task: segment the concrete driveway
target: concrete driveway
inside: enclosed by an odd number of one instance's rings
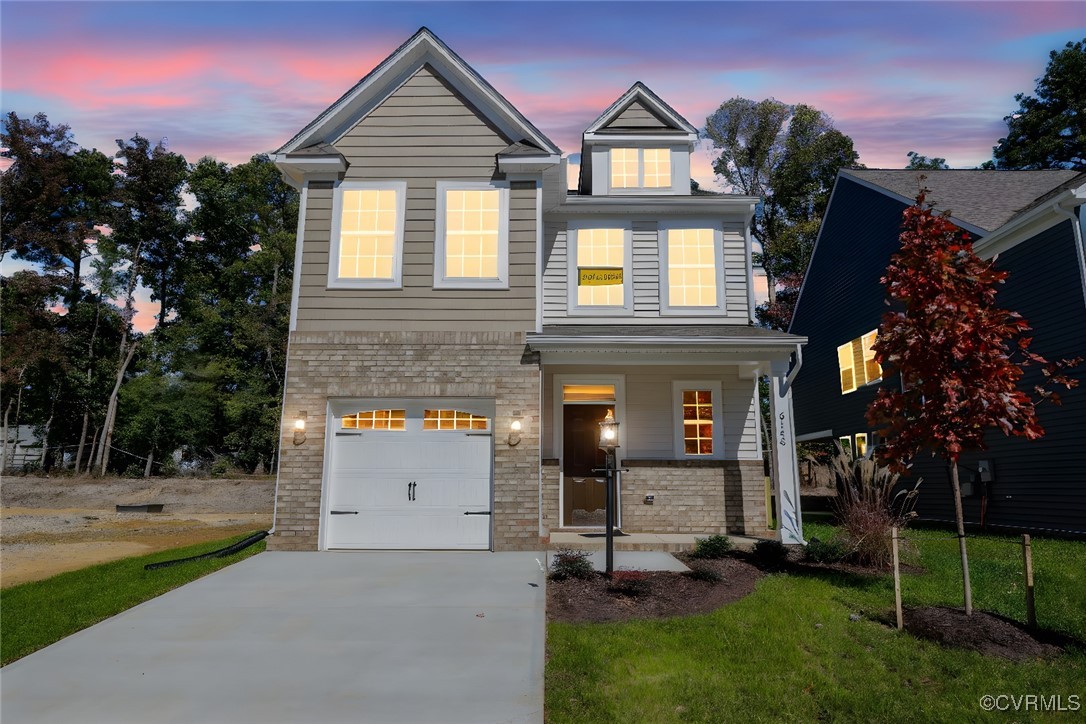
[[[2,724],[70,722],[122,724],[276,722],[369,723],[542,722],[545,608],[544,577],[534,553],[442,552],[265,552],[134,608],[16,662],[0,671]]]

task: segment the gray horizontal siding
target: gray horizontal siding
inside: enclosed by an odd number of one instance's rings
[[[641,101],[634,101],[604,128],[633,128],[656,129],[665,129],[670,127],[661,121],[657,116],[647,109]]]
[[[672,383],[677,380],[712,380],[721,382],[724,459],[759,459],[758,448],[757,410],[754,398],[754,380],[739,378],[736,367],[685,367],[665,366],[614,368],[606,371],[610,374],[626,374],[626,420],[622,421],[626,439],[623,457],[630,459],[675,459],[674,434],[675,417]],[[544,398],[543,457],[560,457],[554,439],[553,408],[554,374],[600,374],[600,367],[578,366],[548,366],[544,381]]]
[[[495,172],[495,154],[510,144],[428,68],[422,69],[334,143],[350,164],[344,180],[407,180],[406,217],[404,224],[403,288],[398,290],[327,290],[333,190],[311,188],[308,193],[298,311],[299,331],[410,330],[467,330],[522,331],[535,326],[536,198],[535,189],[513,189],[510,193],[509,290],[454,291],[433,289],[435,231],[436,183],[443,179],[490,181]]]
[[[724,249],[723,289],[725,296],[725,311],[721,316],[703,317],[660,316],[659,234],[657,221],[633,221],[633,249],[632,268],[634,299],[634,317],[603,317],[567,316],[568,250],[568,236],[565,222],[547,222],[544,227],[543,315],[545,324],[571,323],[586,324],[600,323],[645,324],[659,323],[665,318],[668,324],[713,322],[745,325],[748,321],[748,290],[745,236],[742,223],[726,223],[723,237]]]

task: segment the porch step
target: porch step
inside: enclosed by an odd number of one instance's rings
[[[614,537],[614,549],[622,551],[653,551],[678,552],[694,549],[697,538],[706,538],[713,534],[674,534],[635,533]],[[555,550],[559,548],[571,548],[592,551],[605,549],[606,541],[602,535],[598,537],[586,537],[583,532],[563,531],[551,532],[548,550]],[[727,536],[737,549],[750,550],[759,538],[736,535]]]

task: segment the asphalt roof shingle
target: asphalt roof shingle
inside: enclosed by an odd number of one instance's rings
[[[979,170],[850,169],[841,173],[846,177],[850,176],[880,187],[907,199],[914,199],[920,188],[920,175],[926,176],[922,183],[928,189],[927,202],[940,211],[949,210],[953,217],[987,231],[993,231],[1001,226],[1040,197],[1077,176],[1079,172],[1059,169],[1029,171]]]

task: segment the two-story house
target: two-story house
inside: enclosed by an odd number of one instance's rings
[[[769,525],[757,379],[772,375],[773,453],[783,538],[800,540],[790,393],[804,338],[752,327],[750,224],[757,198],[690,195],[689,166],[698,131],[641,83],[633,85],[584,132],[578,189],[567,191],[565,158],[550,140],[431,32],[423,28],[278,151],[275,162],[301,195],[273,547],[283,549],[400,548],[536,549],[558,529],[591,530],[604,523],[599,424],[609,413],[619,422],[618,524],[627,532],[766,534]]]
[[[951,221],[971,235],[976,253],[1010,274],[997,295],[997,306],[1021,313],[1031,324],[1032,350],[1053,361],[1086,354],[1086,251],[1083,246],[1086,175],[1070,170],[1008,171],[954,170],[869,170],[842,170],[837,178],[795,312],[790,331],[810,337],[803,368],[795,380],[796,431],[800,441],[839,439],[844,448],[864,456],[878,440],[864,416],[880,385],[900,385],[898,378],[885,380],[871,350],[885,307],[886,292],[880,280],[892,255],[898,250],[902,215],[923,184],[935,209],[949,211]],[[1086,533],[1086,474],[1081,463],[1086,434],[1086,386],[1069,391],[1060,389],[1063,405],[1039,404],[1036,411],[1048,434],[1038,440],[1027,440],[992,431],[985,439],[989,450],[963,455],[963,504],[967,522],[993,527]],[[924,480],[916,509],[924,519],[952,522],[954,516],[946,469],[940,460],[924,455],[914,462],[913,473]],[[1041,379],[1041,369],[1031,366],[1019,386],[1029,392]]]

